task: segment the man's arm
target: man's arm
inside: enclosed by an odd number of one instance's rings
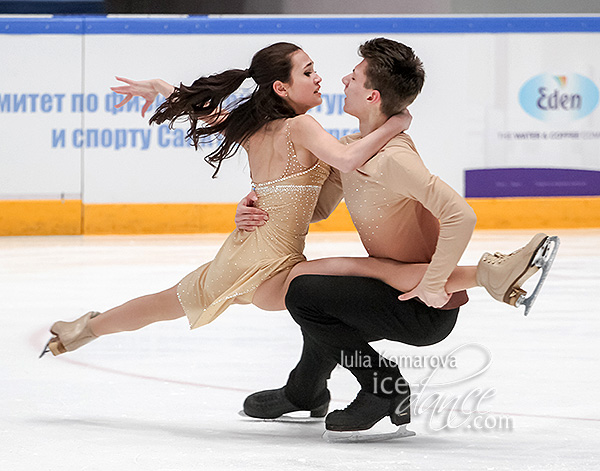
[[[404,295],[402,300],[417,296],[430,305],[440,304],[445,291],[445,286],[448,278],[458,263],[471,238],[476,222],[475,213],[465,200],[447,184],[438,177],[431,174],[412,145],[411,140],[386,148],[386,158],[382,159],[382,176],[388,186],[398,194],[418,201],[440,221],[440,230],[437,246],[425,275],[415,290]],[[427,298],[432,299],[437,296],[439,301],[430,303]]]
[[[326,219],[335,209],[343,197],[343,193],[339,171],[332,168],[329,177],[324,183],[319,196],[311,222],[311,223]],[[238,229],[250,232],[253,231],[258,227],[264,225],[268,218],[267,212],[253,206],[258,199],[256,193],[252,191],[238,203],[235,216],[235,224]]]

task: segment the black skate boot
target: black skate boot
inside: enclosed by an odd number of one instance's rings
[[[392,397],[381,397],[365,391],[361,390],[355,399],[346,409],[333,411],[326,418],[326,431],[323,437],[329,441],[378,441],[411,436],[416,434],[406,429],[406,424],[410,423],[410,389],[406,388],[408,393],[396,395]],[[369,434],[360,432],[370,429],[386,416],[390,417],[391,422],[400,427],[394,432]]]
[[[243,408],[243,412],[246,416],[262,419],[276,419],[287,413],[302,411],[310,411],[310,418],[321,418],[326,416],[328,410],[330,399],[330,394],[327,389],[319,396],[315,408],[305,408],[299,407],[292,403],[287,397],[285,393],[285,386],[279,389],[260,391],[248,396],[244,402]]]
[[[361,390],[353,402],[345,410],[336,410],[327,415],[326,420],[326,429],[334,431],[357,431],[369,429],[386,416],[389,416],[393,424],[398,425],[404,425],[410,422],[410,395],[398,395],[390,398],[377,396],[371,393]]]

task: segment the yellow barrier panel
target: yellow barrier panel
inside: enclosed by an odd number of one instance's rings
[[[224,233],[231,232],[235,227],[234,220],[236,205],[228,203],[204,204],[96,204],[84,205],[83,234],[150,234],[173,233]],[[345,205],[342,203],[326,221],[319,222],[311,226],[311,230],[324,231],[348,231],[355,230]]]
[[[82,204],[80,200],[23,201],[0,201],[0,235],[10,236],[25,235],[130,234],[205,233],[227,233],[234,229],[234,217],[236,205],[231,203],[179,204]],[[478,216],[477,229],[534,229],[557,228],[589,228],[600,227],[600,197],[563,197],[559,198],[503,198],[499,199],[471,198],[467,200]],[[311,225],[311,231],[353,231],[354,227],[344,203],[326,220]]]
[[[468,198],[468,202],[474,210],[478,219],[476,229],[501,229],[588,228],[600,227],[600,197],[541,197],[539,198],[500,198],[496,199],[478,198]]]
[[[235,226],[234,222],[235,204],[84,204],[83,234],[150,234],[231,232]]]
[[[0,235],[9,236],[34,235],[77,235],[81,234],[82,205],[80,200],[11,200],[9,201],[0,201]]]

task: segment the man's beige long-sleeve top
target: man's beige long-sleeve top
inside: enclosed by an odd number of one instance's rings
[[[444,289],[447,279],[458,263],[471,237],[477,219],[472,209],[462,197],[438,177],[431,174],[425,166],[409,136],[403,133],[394,138],[377,154],[359,169],[345,174],[333,169],[321,192],[313,220],[325,219],[335,208],[343,197],[365,248],[370,256],[388,258],[403,262],[430,264],[422,281],[424,289],[428,292],[438,292]],[[466,294],[455,295],[447,306],[463,304],[467,301]],[[342,143],[350,143],[360,138],[360,133],[341,138]]]

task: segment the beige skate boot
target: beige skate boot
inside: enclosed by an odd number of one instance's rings
[[[549,237],[545,234],[540,233],[535,235],[527,245],[508,255],[500,253],[484,253],[479,262],[477,268],[476,279],[479,286],[483,286],[494,299],[518,307],[522,304],[526,305],[525,314],[526,316],[545,279],[555,257],[559,244],[558,236]],[[528,299],[524,296],[528,293],[520,287],[537,272],[542,267],[543,273],[533,293]]]
[[[67,322],[59,321],[53,324],[50,331],[54,336],[49,340],[39,358],[49,351],[55,356],[75,350],[97,338],[89,326],[89,321],[101,313],[93,311],[88,313],[76,320],[71,322]]]

